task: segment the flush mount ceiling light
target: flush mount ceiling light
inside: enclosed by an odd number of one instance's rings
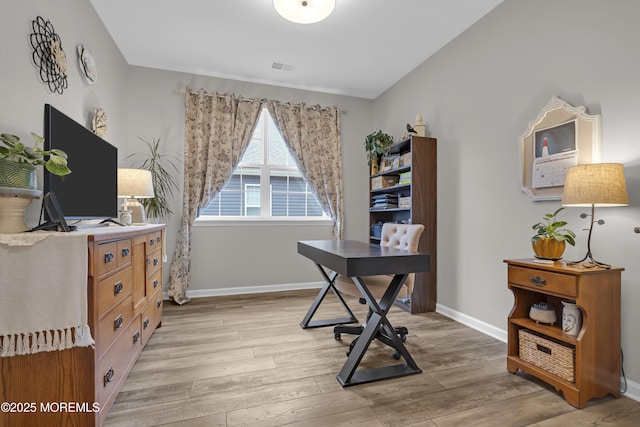
[[[332,12],[335,7],[335,0],[273,0],[274,9],[284,18],[294,23],[307,24],[318,22],[328,17]]]

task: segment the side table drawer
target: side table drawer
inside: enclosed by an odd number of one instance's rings
[[[98,318],[101,319],[110,309],[118,304],[131,293],[132,287],[132,268],[128,268],[99,281],[97,285],[98,293]]]
[[[576,277],[547,271],[511,266],[508,267],[508,279],[509,283],[515,285],[537,291],[541,291],[546,293],[573,298],[577,298],[577,282]]]

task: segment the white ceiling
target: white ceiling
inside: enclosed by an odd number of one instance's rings
[[[500,3],[503,0],[337,0],[334,12],[325,21],[306,25],[290,23],[276,13],[271,0],[90,0],[129,65],[161,69],[374,99]],[[290,71],[272,69],[273,62],[292,66]]]

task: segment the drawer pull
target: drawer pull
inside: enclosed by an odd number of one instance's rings
[[[123,326],[123,320],[122,315],[119,315],[115,318],[114,323],[114,330],[116,330]]]
[[[153,287],[154,289],[158,287],[159,283],[159,282],[156,278],[153,282]]]
[[[123,285],[122,281],[119,281],[114,284],[114,296],[117,295],[123,291]]]
[[[114,257],[115,258],[112,252],[106,252],[104,256],[104,262],[105,264],[114,261]]]
[[[155,242],[152,238],[149,242],[150,246],[153,246]]]
[[[149,322],[150,323],[148,318],[145,318],[145,319],[143,323],[143,328],[145,329],[149,326]]]
[[[157,243],[159,244],[161,242],[161,238],[159,235],[156,239]]]
[[[157,304],[157,308],[160,308],[162,304],[162,300],[160,299],[159,299],[156,304]]]
[[[106,387],[107,384],[113,381],[114,375],[115,375],[114,371],[112,367],[110,367],[108,371],[104,374],[104,386]]]
[[[127,247],[126,247],[122,249],[122,255],[123,257],[127,257],[130,253],[130,249]]]
[[[154,258],[153,261],[153,266],[157,266],[159,262],[159,259],[158,258]]]
[[[539,276],[531,276],[529,281],[539,287],[547,285],[546,284],[546,279],[543,278]]]
[[[136,331],[133,336],[133,342],[134,344],[138,342],[141,336],[140,331]]]

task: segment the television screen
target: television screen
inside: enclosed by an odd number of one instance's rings
[[[48,104],[45,104],[44,115],[44,127],[45,149],[57,148],[67,153],[68,157],[68,165],[72,172],[63,179],[47,172],[44,168],[44,193],[53,192],[58,200],[65,218],[72,220],[116,218],[118,214],[117,183],[117,148],[112,145],[91,131]]]

